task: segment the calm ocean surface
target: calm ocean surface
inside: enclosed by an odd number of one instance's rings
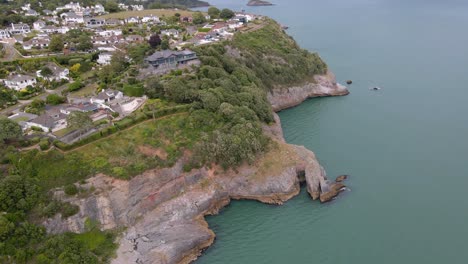
[[[341,82],[352,78],[351,95],[344,97],[312,99],[295,108],[280,113],[286,140],[290,143],[304,145],[315,152],[331,179],[340,174],[352,174],[347,183],[351,190],[331,203],[323,205],[312,201],[305,192],[282,206],[270,206],[251,201],[234,202],[218,216],[208,217],[208,222],[217,235],[217,240],[196,263],[203,264],[319,263],[324,264],[425,263],[468,263],[468,102],[468,0],[271,0],[277,6],[267,7],[245,7],[246,0],[209,0],[213,5],[267,15],[290,27],[288,31],[302,47],[320,53]],[[384,89],[375,92],[368,89],[377,85]]]

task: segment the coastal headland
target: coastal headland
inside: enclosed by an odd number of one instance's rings
[[[163,264],[190,263],[214,242],[215,236],[203,216],[216,214],[232,200],[250,199],[269,204],[282,204],[299,193],[301,183],[306,185],[311,198],[323,202],[331,201],[345,186],[341,181],[330,181],[312,151],[285,142],[277,112],[297,105],[311,97],[348,95],[347,88],[337,83],[334,76],[319,55],[303,49],[273,19],[258,15],[239,13],[223,9],[219,14],[223,21],[209,19],[200,12],[193,12],[191,18],[182,14],[165,17],[146,17],[152,21],[160,21],[197,31],[178,37],[177,29],[163,30],[168,34],[162,37],[148,34],[149,41],[143,41],[139,35],[126,36],[136,43],[112,55],[108,65],[98,65],[99,55],[90,57],[81,75],[86,81],[70,84],[65,93],[72,98],[72,91],[86,89],[92,95],[74,94],[90,104],[99,100],[105,120],[94,123],[89,114],[71,107],[58,101],[54,109],[36,101],[27,109],[41,115],[35,122],[55,117],[53,109],[71,110],[63,122],[50,122],[50,131],[72,128],[78,137],[73,143],[47,138],[49,129],[37,131],[46,137],[17,148],[5,148],[4,171],[11,174],[1,181],[5,194],[18,193],[18,197],[0,196],[9,203],[21,205],[27,199],[28,204],[11,212],[22,212],[41,235],[41,239],[28,246],[35,259],[56,259],[68,252],[73,259],[78,250],[83,263],[150,263]],[[46,249],[36,246],[56,239],[67,239],[62,244],[70,247],[45,256]],[[111,104],[123,114],[115,114],[108,102],[116,100],[121,103]],[[20,125],[8,120],[4,121],[22,133]],[[19,183],[27,192],[20,193],[11,182]],[[21,256],[13,246],[7,256]],[[80,64],[73,63],[72,68],[78,75]],[[33,70],[46,62],[38,60],[38,65],[29,65]],[[93,65],[99,69],[98,74],[90,74]],[[96,251],[98,241],[106,252]],[[83,35],[73,41],[91,37]],[[183,51],[175,51],[181,44]],[[15,69],[13,61],[8,69]],[[126,53],[133,58],[127,61]]]
[[[126,230],[120,238],[117,256],[111,263],[189,263],[196,259],[202,252],[214,242],[215,235],[209,228],[203,216],[216,214],[233,199],[245,199],[256,200],[264,203],[280,205],[299,193],[301,181],[306,183],[307,190],[313,199],[325,202],[337,195],[345,185],[328,180],[324,169],[317,160],[313,152],[301,146],[291,145],[284,142],[279,118],[275,113],[275,122],[270,125],[264,125],[263,130],[273,141],[274,147],[256,160],[254,164],[241,166],[233,170],[226,171],[216,165],[187,172],[183,172],[184,156],[171,168],[149,170],[127,181],[117,179],[101,174],[88,179],[86,184],[79,186],[85,189],[94,188],[94,195],[87,198],[68,198],[61,194],[57,194],[63,199],[80,207],[80,212],[64,221],[58,216],[43,222],[50,233],[70,232],[84,232],[86,219],[91,218],[99,222],[102,229],[111,229],[121,226],[127,226]],[[315,76],[316,82],[275,91],[267,95],[276,112],[296,105],[311,97],[343,95],[349,93],[345,87],[337,84],[332,74]]]
[[[247,4],[247,6],[269,6],[273,5],[272,3],[268,1],[258,0],[250,0]]]

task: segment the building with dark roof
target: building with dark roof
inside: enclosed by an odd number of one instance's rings
[[[159,51],[154,53],[150,56],[144,59],[145,61],[155,67],[168,66],[176,66],[180,64],[185,64],[193,60],[197,59],[196,53],[190,50],[176,51],[168,50]]]

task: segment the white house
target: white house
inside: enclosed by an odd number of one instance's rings
[[[40,77],[50,81],[54,81],[69,80],[69,76],[68,78],[69,73],[69,69],[60,67],[54,63],[49,63],[45,66],[48,68],[52,71],[52,74],[49,76],[42,76],[41,71],[43,70],[38,70],[36,73],[37,77]]]
[[[230,21],[226,23],[228,24],[228,27],[230,29],[236,29],[244,26],[245,25],[241,22],[237,21]]]
[[[27,41],[24,41],[23,44],[23,48],[27,50],[34,48],[41,49],[46,48],[49,46],[50,42],[50,37],[46,34],[38,34],[37,36]]]
[[[28,75],[17,74],[9,77],[4,81],[5,86],[11,89],[18,91],[27,87],[28,86],[34,86],[36,83],[36,78]]]
[[[171,36],[175,38],[179,38],[179,31],[175,29],[169,29],[167,30],[163,30],[162,29],[161,34],[164,35],[171,37]]]
[[[68,12],[60,15],[60,16],[67,24],[70,23],[84,23],[84,19],[83,16],[79,15],[74,12]]]
[[[107,30],[95,32],[99,35],[105,37],[118,36],[122,35],[122,30],[120,29],[110,29],[112,30]]]
[[[130,8],[134,11],[143,11],[144,9],[143,5],[130,5]]]
[[[30,10],[25,11],[25,16],[37,16],[39,15],[38,12],[32,9],[28,9]]]
[[[104,14],[106,12],[104,6],[100,4],[97,4],[92,7],[94,13],[97,14]]]
[[[26,4],[20,8],[24,11],[28,11],[27,10],[31,9],[31,4],[27,3],[29,4]]]
[[[102,65],[106,65],[110,64],[111,58],[112,58],[112,54],[108,52],[102,52],[104,53],[100,53],[98,59],[97,58],[97,63],[101,64]]]
[[[249,22],[255,19],[255,15],[248,14],[242,13],[237,13],[235,14],[235,18],[237,18],[244,17],[246,22]]]
[[[122,3],[120,3],[119,2],[118,7],[123,10],[128,10],[129,8],[129,6]]]
[[[113,52],[117,50],[118,49],[114,46],[106,45],[108,46],[101,46],[97,47],[97,50],[101,52]]]
[[[0,39],[3,39],[10,38],[10,34],[8,30],[0,29]]]
[[[65,5],[66,6],[57,7],[56,9],[57,11],[66,10],[81,11],[82,7],[81,8],[80,3],[76,2],[78,3],[71,2]]]
[[[159,23],[160,21],[159,17],[151,15],[149,16],[145,16],[142,18],[142,22],[145,23]]]
[[[138,17],[129,17],[125,19],[125,23],[129,24],[133,23],[135,24],[140,23],[140,21]]]
[[[29,25],[22,23],[16,24],[12,23],[8,29],[10,34],[12,35],[19,34],[27,34],[31,32]]]
[[[66,114],[59,108],[58,107],[48,110],[43,114],[27,122],[27,126],[30,127],[34,126],[39,127],[44,131],[46,132],[50,132],[50,131],[54,132],[63,129],[67,127],[67,114]]]
[[[35,30],[39,30],[46,26],[46,23],[43,21],[41,20],[39,20],[33,23],[33,27]]]
[[[122,92],[109,89],[104,89],[104,90],[100,92],[97,96],[91,98],[90,101],[93,104],[104,105],[111,102],[116,99],[120,99],[123,98],[123,94]]]
[[[61,27],[51,26],[46,26],[42,28],[41,27],[40,32],[41,32],[49,34],[64,34],[68,32],[70,30],[69,27],[65,26]]]

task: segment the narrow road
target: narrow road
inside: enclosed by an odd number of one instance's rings
[[[5,56],[2,58],[0,58],[0,61],[11,61],[21,57],[21,55],[14,47],[12,43],[8,42],[1,42],[2,45],[5,50]]]

